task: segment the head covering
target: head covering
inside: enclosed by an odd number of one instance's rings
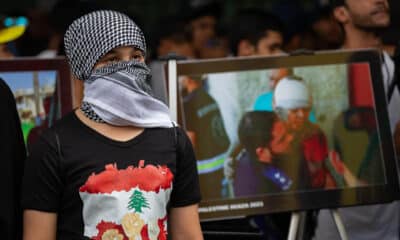
[[[288,109],[293,109],[306,107],[310,107],[310,96],[309,91],[305,83],[301,80],[295,79],[289,77],[285,77],[278,83],[275,89],[274,94],[275,107],[279,108]]]
[[[114,62],[98,68],[93,69],[99,59],[113,49],[122,46],[132,46],[138,48],[145,54],[146,50],[144,35],[140,29],[128,16],[114,11],[104,10],[90,13],[83,16],[73,22],[68,29],[64,37],[65,49],[73,74],[78,78],[85,81],[83,102],[81,108],[83,112],[89,119],[99,122],[105,122],[114,126],[158,127],[171,127],[173,124],[170,119],[168,106],[151,96],[150,89],[145,80],[150,77],[150,71],[145,63],[135,60]]]
[[[28,21],[27,18],[23,17],[14,18],[10,17],[8,17],[3,20],[3,24],[2,25],[6,28],[1,29],[0,32],[0,44],[4,44],[15,40],[21,36],[25,31],[28,25]]]
[[[126,15],[115,11],[105,10],[101,10],[90,13],[83,16],[74,21],[69,27],[64,36],[65,51],[73,73],[79,79],[84,80],[88,79],[97,61],[108,52],[113,49],[120,46],[133,46],[146,53],[146,47],[144,35],[140,28]]]

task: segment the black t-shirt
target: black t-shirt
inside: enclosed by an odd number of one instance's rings
[[[137,236],[145,239],[145,236],[160,238],[165,237],[167,229],[167,207],[179,207],[198,203],[200,199],[198,177],[196,167],[196,162],[191,144],[186,135],[180,128],[148,128],[131,140],[124,142],[114,141],[102,135],[85,125],[76,117],[75,113],[71,113],[58,122],[55,126],[43,133],[29,157],[26,166],[23,184],[22,203],[24,209],[31,209],[48,212],[54,212],[58,214],[57,230],[57,239],[85,239],[90,238],[101,239],[106,236],[111,237],[122,237],[126,239]]]

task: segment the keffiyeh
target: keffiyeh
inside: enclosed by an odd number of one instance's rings
[[[122,126],[134,126],[147,128],[156,127],[172,127],[172,123],[170,119],[168,107],[162,102],[152,96],[150,87],[147,85],[146,80],[149,76],[150,72],[147,66],[143,63],[134,61],[128,62],[117,62],[95,70],[85,83],[84,97],[83,102],[90,105],[92,109],[98,116],[102,120],[113,125]]]
[[[84,98],[81,108],[87,117],[97,122],[104,122],[119,126],[154,127],[171,127],[172,123],[170,119],[168,107],[162,102],[152,96],[150,88],[145,81],[150,75],[150,71],[146,65],[135,60],[127,62],[116,62],[97,69],[93,69],[98,60],[114,48],[125,46],[131,46],[140,49],[145,55],[146,51],[145,37],[139,27],[127,16],[118,12],[105,10],[93,12],[83,16],[72,23],[64,36],[65,51],[73,73],[77,78],[84,81]]]
[[[146,49],[145,38],[140,28],[127,16],[121,13],[114,11],[104,10],[102,11],[96,11],[83,16],[74,21],[69,27],[64,36],[65,51],[73,73],[79,80],[86,80],[90,76],[94,66],[99,59],[111,50],[117,47],[124,46],[133,46],[141,50],[145,55]]]

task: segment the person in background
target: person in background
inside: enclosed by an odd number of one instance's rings
[[[22,36],[25,32],[28,25],[28,21],[26,17],[0,17],[0,59],[7,59],[12,58],[17,54],[13,50],[11,46],[11,44],[13,44],[15,40]]]
[[[216,2],[212,2],[194,6],[193,6],[188,9],[185,18],[187,23],[186,27],[186,31],[190,34],[192,42],[195,52],[197,58],[210,58],[209,54],[214,55],[213,51],[219,52],[221,47],[223,48],[223,42],[218,33],[219,20],[221,12],[221,6]],[[219,57],[225,57],[224,55]]]
[[[165,74],[165,64],[168,59],[192,59],[196,57],[196,53],[192,43],[190,34],[185,29],[185,23],[180,17],[170,16],[165,16],[160,18],[159,22],[165,23],[161,29],[157,29],[155,36],[155,41],[152,42],[152,48],[153,50],[151,60],[149,66],[152,71],[152,76],[150,80],[150,84],[155,97],[165,103],[168,103],[167,90],[167,82]]]
[[[344,41],[342,49],[352,49],[373,48],[382,49],[381,32],[390,25],[389,4],[387,0],[366,0],[362,1],[354,0],[332,0],[333,8],[333,14],[344,30]],[[361,239],[366,240],[371,239],[399,239],[400,221],[400,205],[398,201],[391,203],[352,207],[339,209],[339,213],[345,226],[349,239]],[[396,131],[396,126],[400,119],[400,96],[398,87],[394,87],[397,80],[394,76],[395,70],[395,65],[388,54],[382,50],[382,66],[383,84],[387,98],[389,118],[392,134]],[[340,238],[330,214],[327,210],[321,210],[318,217],[318,224],[315,239],[333,239]]]
[[[310,26],[311,33],[313,36],[314,41],[314,45],[312,50],[318,50],[337,49],[342,44],[343,38],[343,32],[340,26],[332,14],[332,9],[328,6],[320,7],[315,10],[313,15],[311,13],[311,19],[309,24]]]
[[[334,18],[330,7],[322,1],[315,1],[316,7],[311,11],[300,10],[304,7],[302,6],[294,6],[300,2],[291,2],[287,4],[294,3],[288,8],[292,9],[286,13],[285,22],[288,26],[288,39],[283,49],[288,52],[295,52],[299,50],[306,50],[311,51],[333,49],[339,47],[343,40],[343,33],[341,28]],[[297,24],[292,24],[294,22]]]
[[[144,62],[146,54],[146,44],[143,32],[127,15],[112,10],[103,10],[89,13],[75,20],[69,27],[64,36],[65,52],[73,73],[77,79],[84,81],[84,98],[81,106],[65,116],[50,128],[44,131],[30,153],[25,169],[22,194],[22,204],[24,211],[24,240],[86,239],[188,239],[203,240],[199,221],[198,204],[201,198],[195,157],[190,141],[184,132],[171,121],[168,107],[153,97],[146,81],[151,72]]]
[[[39,52],[37,56],[41,58],[50,58],[65,55],[64,49],[63,36],[69,25],[77,18],[83,15],[100,8],[94,1],[86,2],[88,1],[70,0],[60,0],[55,3],[48,14],[49,30],[47,42],[47,47]]]
[[[234,20],[231,25],[231,30],[230,41],[231,51],[234,56],[267,56],[279,54],[282,54],[282,47],[284,43],[284,26],[280,19],[271,13],[266,12],[256,9],[245,9],[238,12],[233,18]]]
[[[18,50],[18,56],[36,56],[42,51],[47,48],[49,36],[50,36],[50,24],[48,16],[48,12],[42,9],[36,8],[29,8],[24,14],[29,21],[29,25],[24,35],[16,41],[16,46]]]
[[[162,29],[157,29],[157,36],[154,45],[155,54],[154,59],[158,59],[162,57],[166,57],[169,55],[175,55],[191,59],[196,57],[196,53],[192,43],[191,35],[185,30],[185,24],[183,20],[177,17],[171,16],[161,17],[160,22],[165,23]]]

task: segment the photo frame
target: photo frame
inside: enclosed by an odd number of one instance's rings
[[[64,57],[60,57],[48,59],[28,58],[19,58],[0,60],[0,76],[8,85],[14,94],[16,101],[18,113],[20,118],[25,142],[28,146],[35,142],[42,129],[49,127],[58,119],[73,109],[73,103],[72,78],[68,63]]]
[[[187,132],[192,142],[197,157],[201,191],[203,197],[199,207],[200,217],[204,221],[278,212],[341,207],[389,202],[399,198],[398,165],[394,150],[386,106],[386,99],[382,83],[380,53],[373,49],[357,51],[326,51],[288,56],[227,58],[223,59],[170,61],[168,67],[169,103],[172,115]],[[271,76],[274,70],[290,69],[291,73],[282,78],[287,86],[281,95],[268,98],[266,93],[272,90]],[[296,131],[295,123],[290,126],[288,116],[296,109],[298,115],[304,114],[297,109],[307,110],[307,131],[312,132],[306,139]],[[282,125],[284,138],[293,139],[287,141],[286,152],[279,152],[272,135],[279,130]],[[255,137],[262,138],[260,131],[271,131],[268,142],[262,146],[254,147]],[[300,96],[306,94],[305,105],[297,106],[301,100],[292,101],[291,96]],[[269,102],[270,106],[265,108],[257,106],[256,101],[265,97],[261,103]],[[305,90],[295,89],[297,76]],[[267,160],[262,149],[268,150],[272,160]],[[243,152],[248,155],[246,161],[237,159]],[[196,89],[195,84],[201,85],[200,91]],[[281,109],[276,106],[286,101]],[[246,120],[252,123],[246,129]],[[275,87],[274,94],[279,94]]]

